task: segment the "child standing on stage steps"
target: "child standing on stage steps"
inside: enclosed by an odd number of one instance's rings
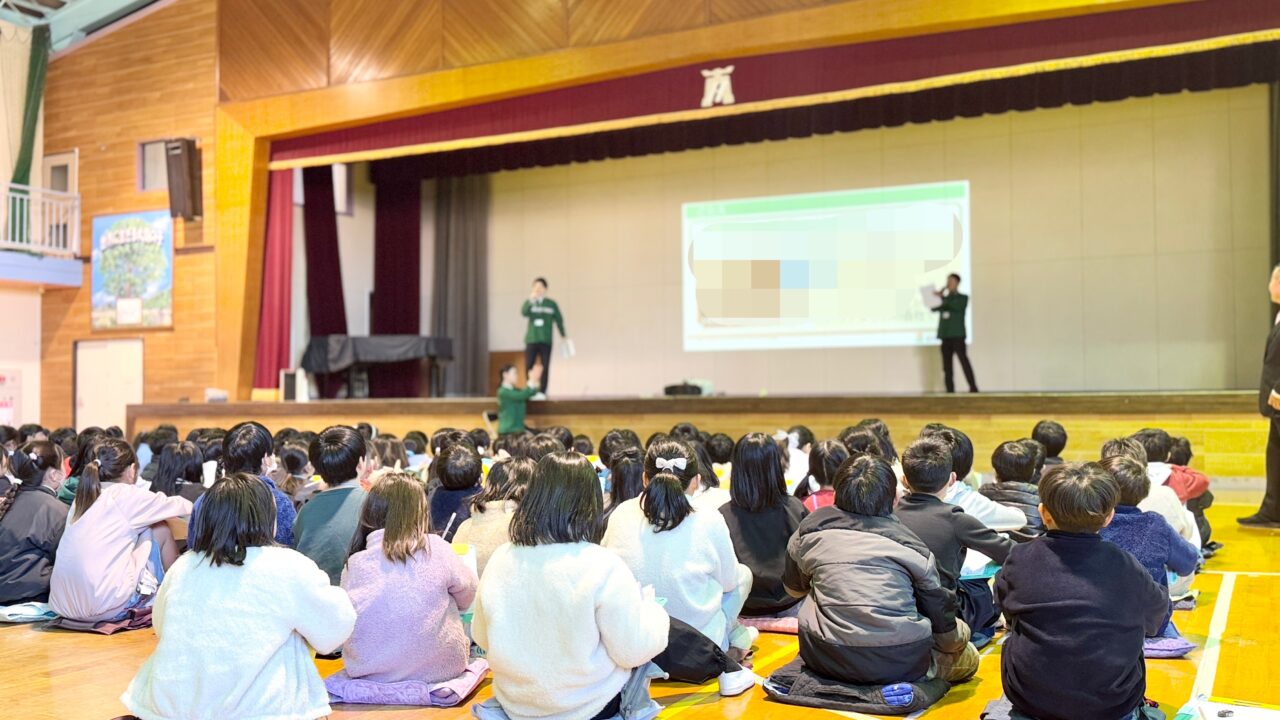
[[[539,277],[534,280],[530,296],[523,304],[522,315],[529,320],[525,338],[526,346],[526,371],[531,371],[535,365],[540,363],[543,369],[541,392],[545,394],[549,386],[551,355],[553,340],[552,324],[558,328],[561,338],[568,342],[564,327],[563,317],[556,302],[546,296],[548,285],[546,278]]]

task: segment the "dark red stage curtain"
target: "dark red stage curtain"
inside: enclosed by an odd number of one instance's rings
[[[277,388],[280,371],[292,367],[290,352],[290,338],[293,217],[293,170],[271,172],[269,177],[262,293],[253,388]]]
[[[347,325],[338,242],[337,223],[334,201],[333,175],[331,166],[303,168],[304,207],[307,271],[307,290],[310,336],[347,335]],[[344,378],[327,376],[320,379],[320,392],[323,397],[335,398]]]
[[[371,306],[371,334],[420,334],[420,286],[422,181],[414,164],[394,160],[371,164],[372,180],[375,185],[374,288]],[[419,397],[421,390],[421,362],[411,361],[369,367],[370,397]]]

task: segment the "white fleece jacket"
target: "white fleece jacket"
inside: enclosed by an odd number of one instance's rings
[[[312,560],[291,549],[279,547],[250,547],[243,565],[213,567],[202,553],[186,553],[170,568],[161,586],[152,615],[158,644],[120,699],[132,713],[145,720],[309,720],[331,714],[327,692],[315,666],[310,646],[325,654],[338,648],[352,631],[357,616],[345,590],[330,584],[330,579]]]
[[[723,594],[736,589],[738,562],[724,516],[717,510],[694,510],[677,528],[657,533],[642,512],[640,497],[622,502],[612,514],[601,544],[619,555],[642,585],[653,585],[656,596],[666,600],[665,608],[669,615],[693,626],[714,642],[723,646],[727,644],[731,619],[725,617],[722,607]]]
[[[632,669],[643,665],[667,647],[669,616],[655,601],[643,599],[639,583],[618,556],[597,545],[583,542],[528,547],[511,544],[500,546],[491,556],[477,592],[472,629],[474,641],[484,650],[492,671],[494,695],[511,720],[586,720],[601,711],[622,689]]]

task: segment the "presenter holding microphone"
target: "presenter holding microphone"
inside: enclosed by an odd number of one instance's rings
[[[978,392],[973,370],[967,355],[965,314],[967,310],[968,296],[959,292],[960,275],[953,273],[948,276],[946,289],[936,292],[942,302],[931,310],[940,314],[937,338],[941,339],[941,346],[946,392],[955,393],[953,356],[958,356],[971,393]]]
[[[527,372],[540,360],[543,369],[541,387],[542,393],[547,393],[549,386],[551,355],[553,340],[552,324],[558,328],[561,338],[567,340],[562,315],[555,301],[546,297],[548,284],[545,278],[539,277],[534,280],[530,297],[523,303],[522,314],[528,321],[525,339],[526,345],[525,355]]]

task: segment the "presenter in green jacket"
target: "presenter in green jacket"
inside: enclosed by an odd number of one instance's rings
[[[940,314],[937,338],[941,339],[941,346],[946,392],[955,393],[953,363],[953,356],[958,356],[971,393],[978,392],[973,369],[967,356],[965,315],[969,297],[958,291],[961,279],[958,274],[953,273],[948,276],[946,288],[936,293],[941,299],[940,305],[932,309]]]
[[[553,336],[552,324],[558,329],[561,337],[567,339],[564,328],[563,318],[556,302],[546,297],[548,284],[545,278],[539,277],[534,280],[530,297],[523,303],[522,314],[528,321],[525,339],[526,345],[525,357],[527,371],[532,369],[539,360],[543,369],[541,392],[545,394],[548,390]]]

